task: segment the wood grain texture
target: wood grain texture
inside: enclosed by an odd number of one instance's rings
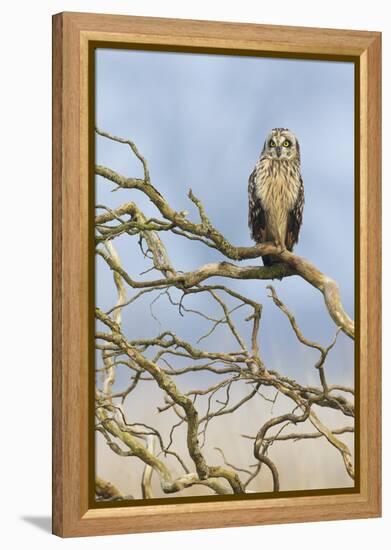
[[[273,523],[373,517],[380,516],[381,483],[380,466],[380,297],[381,228],[380,215],[381,187],[380,80],[381,49],[380,33],[347,30],[319,29],[88,14],[64,13],[53,17],[53,532],[60,536],[74,536],[219,527]],[[89,294],[88,259],[88,46],[90,41],[121,42],[135,45],[184,49],[195,47],[236,52],[268,52],[283,55],[321,56],[325,55],[346,56],[359,62],[360,186],[360,258],[359,267],[360,289],[360,493],[251,500],[154,505],[118,508],[88,509],[88,298]]]
[[[325,29],[301,27],[206,21],[108,15],[65,12],[63,16],[84,32],[89,32],[91,37],[98,39],[132,42],[131,41],[154,44],[194,46],[273,51],[273,52],[315,54],[360,55],[376,37],[378,33],[364,31]]]
[[[62,244],[62,124],[62,18],[58,17],[53,20],[53,90],[52,113],[52,137],[53,141],[52,164],[52,243],[53,248],[52,263],[52,321],[53,325],[52,340],[52,432],[53,447],[52,468],[52,505],[53,531],[60,534],[61,515],[63,507],[63,485],[64,469],[62,445],[62,414],[63,408],[62,393]]]
[[[364,109],[366,108],[366,126],[363,131],[366,135],[366,177],[362,177],[362,185],[366,187],[367,214],[366,223],[366,248],[363,252],[361,260],[366,266],[366,278],[359,277],[366,289],[362,294],[361,300],[366,303],[366,316],[361,316],[362,333],[366,334],[366,360],[361,360],[362,387],[366,384],[366,394],[361,405],[361,418],[366,418],[368,430],[362,446],[367,445],[367,469],[368,497],[380,511],[381,505],[381,84],[381,37],[370,44],[365,54],[363,82],[364,90],[362,100]]]

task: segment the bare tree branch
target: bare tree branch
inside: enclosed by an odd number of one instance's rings
[[[355,479],[351,449],[338,436],[354,432],[354,426],[330,429],[315,411],[316,407],[333,412],[343,419],[355,417],[354,388],[328,382],[327,367],[329,353],[335,345],[340,331],[354,339],[354,324],[342,307],[337,283],[322,273],[307,260],[269,243],[246,247],[232,245],[214,226],[202,201],[190,190],[187,196],[198,214],[197,221],[190,221],[188,212],[175,210],[152,183],[148,163],[133,141],[96,129],[99,136],[128,146],[141,164],[143,178],[127,178],[106,167],[96,165],[96,176],[115,184],[115,189],[136,190],[143,193],[157,213],[149,218],[136,202],[127,202],[115,208],[100,204],[96,206],[96,253],[112,273],[116,298],[106,312],[96,307],[96,347],[99,363],[96,367],[96,430],[102,443],[121,460],[129,464],[129,474],[136,462],[143,468],[134,485],[141,498],[152,499],[162,494],[180,493],[196,485],[217,494],[244,494],[265,478],[272,481],[273,491],[279,492],[283,478],[274,456],[274,445],[289,445],[302,439],[315,443],[321,438],[334,449],[344,475]],[[318,385],[302,384],[269,366],[262,356],[262,304],[229,286],[231,280],[256,281],[280,279],[296,275],[322,292],[328,312],[338,328],[334,337],[326,346],[306,338],[290,308],[280,300],[274,287],[267,286],[274,304],[287,318],[289,326],[304,349],[318,351],[319,357],[313,366],[319,377]],[[227,427],[234,415],[241,414],[250,403],[263,406],[255,433],[241,436],[252,443],[247,455],[256,459],[255,464],[228,461],[236,444],[234,433],[230,431],[230,449],[213,445],[211,431],[215,423],[226,421]],[[166,243],[167,234],[176,239],[186,239],[222,255],[223,261],[204,264],[191,271],[182,272],[176,267]],[[135,277],[121,260],[114,243],[120,237],[129,241],[135,239],[146,267]],[[159,418],[165,418],[165,428],[160,430],[154,420],[140,419],[138,410],[133,406],[134,396],[141,393],[149,399],[151,385],[158,387],[161,396],[154,409]],[[203,325],[201,333],[185,339],[168,325],[160,312],[163,306],[180,319],[190,316],[198,318]],[[137,316],[134,312],[137,304],[149,310],[154,322],[147,336],[135,338],[128,334],[121,320],[131,314],[137,325]],[[109,482],[96,477],[96,495],[98,500],[122,500],[139,497],[124,494]],[[236,264],[240,260],[256,259],[267,254],[278,255],[282,262],[269,267]],[[208,344],[218,333],[224,333],[224,349],[209,349]],[[209,462],[211,449],[217,451],[224,465],[214,465]],[[214,379],[200,387],[195,381],[200,374]],[[284,433],[288,426],[302,424],[303,430]],[[212,284],[212,277],[221,277],[224,283]],[[207,299],[213,312],[203,310]],[[315,432],[307,431],[308,424],[315,427]],[[200,298],[200,305],[192,305],[195,298]]]
[[[149,179],[126,178],[108,168],[101,166],[96,166],[96,174],[117,184],[117,186],[126,189],[136,189],[143,192],[154,204],[165,219],[170,221],[182,230],[199,237],[207,238],[225,256],[230,259],[241,260],[259,257],[268,254],[279,255],[283,263],[269,268],[259,268],[256,272],[247,271],[247,275],[236,277],[232,273],[239,273],[234,269],[217,273],[219,264],[215,264],[211,271],[199,267],[197,277],[201,277],[195,284],[215,275],[237,278],[271,279],[276,278],[281,278],[294,274],[299,275],[316,288],[322,292],[328,310],[335,323],[350,337],[354,339],[354,324],[342,307],[337,283],[327,276],[323,274],[309,261],[286,250],[282,250],[271,243],[265,243],[250,247],[235,247],[215,228],[211,225],[199,200],[194,198],[200,212],[201,224],[189,222],[186,217],[172,209],[167,202],[151,183]],[[112,135],[110,138],[122,143],[127,142]],[[190,273],[187,278],[191,278]]]

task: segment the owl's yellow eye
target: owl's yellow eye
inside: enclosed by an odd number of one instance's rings
[[[270,140],[269,145],[271,147],[275,147],[276,145],[275,141],[274,140]]]
[[[283,143],[284,148],[285,147],[289,147],[291,144],[289,140],[285,140]]]

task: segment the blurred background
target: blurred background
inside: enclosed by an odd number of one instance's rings
[[[269,130],[278,126],[289,127],[297,136],[301,146],[305,200],[304,219],[299,243],[295,250],[339,283],[344,308],[354,318],[354,67],[352,63],[114,50],[101,50],[96,53],[96,124],[103,130],[134,141],[148,162],[153,184],[177,211],[188,210],[191,220],[197,220],[197,213],[187,197],[189,187],[203,203],[211,222],[235,245],[251,245],[247,221],[247,182]],[[306,384],[319,384],[314,365],[319,355],[298,342],[287,320],[268,297],[267,281],[220,281],[216,277],[213,282],[223,284],[263,304],[260,344],[262,357],[267,367]],[[280,471],[281,490],[352,486],[339,453],[321,438],[314,441],[276,443],[269,452]],[[214,447],[222,447],[230,461],[242,467],[253,463],[252,442],[240,435],[254,434],[270,416],[291,410],[292,406],[281,396],[274,405],[257,396],[233,415],[214,419],[209,425],[205,453],[207,460],[214,464],[222,464],[221,457]],[[173,330],[183,339],[194,343],[211,328],[203,319],[188,312],[183,319],[164,295],[151,304],[156,295],[148,295],[123,311],[123,331],[129,338],[152,337],[165,329]],[[273,283],[279,296],[294,314],[305,336],[326,346],[333,338],[337,329],[327,313],[321,293],[299,278],[292,277]],[[140,498],[140,480],[142,465],[136,459],[117,457],[97,435],[97,474],[116,484],[124,493]],[[145,382],[124,402],[128,420],[150,423],[166,438],[175,418],[170,413],[158,414],[155,409],[163,404],[163,393],[151,382]],[[176,270],[189,271],[207,262],[224,260],[220,254],[202,245],[174,235],[163,234],[162,238]],[[129,177],[142,177],[142,167],[128,147],[97,137],[96,161]],[[354,345],[349,338],[341,334],[328,359],[326,373],[329,382],[354,387]],[[157,212],[141,193],[133,190],[112,192],[112,183],[96,178],[96,202],[113,208],[132,200],[148,215],[155,216]],[[135,279],[150,266],[150,262],[141,256],[136,237],[123,236],[113,241],[124,267]],[[96,302],[104,311],[115,305],[116,295],[112,274],[101,259],[96,259]],[[209,350],[234,351],[238,347],[225,327],[220,327],[196,346]],[[209,387],[217,381],[216,375],[201,373],[175,379],[181,392]],[[187,307],[196,307],[208,314],[216,314],[216,306],[206,297],[197,296],[184,302]],[[316,412],[333,429],[349,423],[340,415],[316,408]],[[243,308],[233,316],[243,338],[249,341],[251,328],[244,318],[250,313]],[[271,491],[270,473],[265,470],[249,488],[255,491]],[[119,367],[114,392],[129,385],[129,370]],[[175,448],[185,456],[185,431],[180,427],[175,434]],[[233,403],[249,392],[248,385],[236,384],[231,392]],[[210,494],[206,488],[192,488],[183,494]],[[353,436],[340,436],[352,448]],[[259,258],[240,265],[260,264]],[[156,478],[154,484],[156,496],[160,496]],[[313,432],[313,427],[305,425],[301,428]],[[178,299],[181,295],[173,290],[172,297]],[[265,396],[271,398],[275,395],[265,390]],[[154,278],[153,272],[142,277]]]

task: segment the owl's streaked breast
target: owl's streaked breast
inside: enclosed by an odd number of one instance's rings
[[[290,161],[279,160],[275,160],[267,158],[261,158],[257,166],[256,189],[256,193],[261,201],[266,214],[268,234],[270,238],[283,244],[285,243],[285,239],[289,213],[293,208],[297,200],[300,187],[300,170],[299,163]]]

